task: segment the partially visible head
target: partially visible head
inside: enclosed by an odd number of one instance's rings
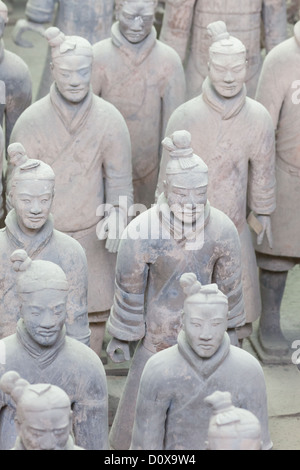
[[[18,223],[23,232],[29,235],[33,235],[41,229],[47,220],[51,210],[54,194],[55,176],[51,167],[42,161],[28,158],[24,147],[19,143],[14,143],[9,145],[8,152],[9,163],[13,165],[14,168],[12,172],[9,189],[9,199],[12,206],[16,212]]]
[[[11,396],[16,405],[16,414],[15,419],[18,435],[26,450],[64,450],[70,435],[72,427],[72,415],[70,398],[62,389],[56,386],[48,384],[31,384],[20,377],[18,373],[14,371],[9,371],[4,374],[0,381],[0,389],[5,393]]]
[[[4,32],[5,27],[8,22],[8,9],[4,2],[0,0],[0,37],[2,37]]]
[[[209,59],[208,68],[211,81],[217,93],[226,98],[230,98],[237,95],[243,87],[246,79],[247,65],[246,48],[242,42],[228,33],[226,25],[223,21],[217,21],[208,25],[207,29],[208,33],[212,39],[212,43],[209,50]]]
[[[205,402],[212,407],[212,414],[209,425],[207,440],[207,450],[261,450],[262,445],[261,436],[261,426],[257,417],[252,413],[245,409],[234,407],[232,403],[232,398],[230,392],[223,392],[217,391],[205,398]]]
[[[218,288],[216,284],[204,285],[203,287],[194,273],[184,273],[180,279],[180,284],[186,297],[184,302],[183,311],[183,328],[188,342],[191,347],[198,356],[204,358],[208,358],[214,355],[219,348],[223,340],[227,328],[228,316],[228,298]]]
[[[59,91],[64,98],[71,103],[75,104],[81,102],[87,95],[90,89],[93,58],[93,50],[91,45],[88,40],[79,36],[67,36],[56,27],[50,27],[45,32],[45,36],[51,48],[51,53],[52,59],[51,68],[54,80]]]
[[[139,43],[145,39],[150,33],[154,22],[156,9],[158,2],[157,0],[116,0],[116,17],[119,22],[119,28],[124,37],[131,43]]]
[[[166,170],[166,179],[164,183],[164,192],[170,207],[175,217],[181,221],[191,223],[198,219],[203,213],[207,200],[208,172],[208,167],[200,157],[194,154],[191,145],[191,134],[184,130],[174,132],[171,136],[164,139],[162,145],[170,153],[170,160],[167,165]]]
[[[67,300],[69,285],[64,271],[56,264],[49,261],[39,260],[31,260],[25,251],[20,249],[13,252],[11,256],[11,261],[13,264],[13,269],[17,272],[16,285],[16,289],[21,305],[20,315],[23,319],[26,330],[33,340],[41,346],[48,347],[55,344],[64,326],[67,314]]]

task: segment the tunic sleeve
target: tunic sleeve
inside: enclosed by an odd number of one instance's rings
[[[28,19],[33,22],[40,23],[46,23],[51,22],[54,10],[54,6],[57,0],[28,0],[26,5],[25,14]]]
[[[184,61],[191,31],[194,11],[195,0],[167,0],[166,3],[162,27],[160,35],[160,40],[172,47],[179,55],[182,61]]]
[[[265,33],[265,41],[266,49],[267,53],[275,46],[285,40],[287,35],[287,31],[286,26],[287,22],[286,5],[286,0],[264,0],[263,3],[262,13]]]
[[[144,306],[146,285],[148,277],[148,266],[146,258],[144,254],[143,242],[139,240],[133,240],[129,238],[128,231],[136,221],[132,221],[124,232],[120,245],[118,253],[116,269],[115,292],[113,304],[108,322],[108,331],[112,336],[125,341],[136,341],[144,337],[145,333]]]
[[[275,165],[275,134],[271,117],[267,111],[261,108],[261,116],[265,118],[260,120],[260,129],[257,129],[257,145],[252,147],[255,150],[252,155],[249,162],[248,187],[248,205],[251,210],[258,214],[265,215],[271,215],[274,211],[276,207],[276,188]]]
[[[228,316],[228,329],[237,328],[244,325],[246,320],[244,306],[242,282],[241,259],[241,250],[238,232],[233,223],[228,218],[228,223],[223,225],[225,225],[221,242],[218,247],[219,255],[218,259],[215,265],[212,278],[212,282],[216,283],[221,291],[228,297],[228,305],[229,309]]]

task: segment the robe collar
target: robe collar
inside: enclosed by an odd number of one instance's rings
[[[228,120],[237,115],[241,110],[244,106],[246,101],[247,93],[246,85],[244,83],[242,90],[235,96],[229,99],[227,99],[218,94],[213,86],[211,80],[207,76],[202,86],[202,96],[205,103],[221,115],[222,120]]]
[[[16,248],[25,250],[30,258],[35,258],[43,249],[49,242],[53,234],[54,225],[52,216],[50,215],[44,225],[36,235],[31,237],[25,234],[21,229],[17,221],[17,216],[14,208],[7,215],[5,220],[6,230],[9,239],[13,244]]]
[[[228,334],[225,332],[223,340],[219,348],[214,355],[210,358],[205,359],[198,356],[192,349],[187,341],[185,333],[182,329],[178,336],[178,348],[180,353],[196,372],[198,376],[199,375],[204,379],[210,376],[220,367],[222,367],[222,364],[228,355],[230,350],[230,340]]]
[[[83,127],[86,122],[88,116],[92,106],[93,100],[93,93],[91,87],[86,97],[79,103],[70,105],[68,102],[61,94],[58,90],[56,85],[54,81],[50,88],[50,97],[51,103],[56,113],[59,117],[67,131],[71,134],[77,133],[79,129]]]
[[[183,225],[180,221],[175,218],[171,212],[165,194],[163,192],[157,200],[157,211],[161,223],[166,232],[170,234],[175,241],[180,245],[184,246],[185,250],[197,250],[203,248],[204,236],[204,230],[210,219],[210,205],[208,201],[205,206],[204,215],[196,223]]]
[[[114,46],[118,47],[120,51],[126,55],[134,66],[140,65],[149,55],[153,49],[156,44],[157,36],[156,30],[153,25],[152,29],[150,33],[141,43],[137,44],[132,44],[124,37],[120,31],[119,26],[119,21],[113,24],[111,30],[111,34],[112,42]]]
[[[53,346],[45,347],[39,345],[29,334],[25,326],[23,319],[22,318],[17,321],[16,334],[19,342],[25,350],[35,361],[37,365],[40,369],[44,369],[53,363],[65,344],[66,328],[64,326],[59,336],[57,342]]]

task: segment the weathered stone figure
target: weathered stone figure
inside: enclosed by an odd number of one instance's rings
[[[18,436],[12,450],[42,450],[46,451],[53,450],[84,450],[75,445],[72,434],[72,412],[70,399],[66,393],[59,387],[48,384],[32,384],[21,378],[17,372],[9,371],[4,374],[0,381],[0,389],[5,393],[10,395],[16,407],[15,423]]]
[[[8,195],[13,209],[6,215],[5,226],[0,232],[0,255],[1,259],[0,274],[0,338],[10,335],[15,333],[17,322],[20,317],[21,306],[16,293],[16,273],[13,268],[10,259],[11,254],[17,249],[25,249],[29,256],[33,259],[49,260],[59,265],[67,276],[69,287],[67,302],[66,332],[70,336],[88,345],[90,336],[88,317],[87,292],[88,283],[87,260],[83,249],[79,243],[69,236],[60,232],[54,228],[51,212],[55,189],[55,175],[51,167],[43,162],[35,159],[29,159],[22,144],[16,143],[8,146],[8,154],[11,164],[14,168],[11,180],[11,188]]]
[[[239,333],[240,340],[250,335],[252,330],[252,324],[259,316],[261,307],[256,259],[249,228],[247,222],[247,207],[256,214],[260,224],[258,243],[264,238],[271,246],[272,240],[270,217],[276,206],[275,193],[275,140],[273,124],[269,113],[261,104],[246,96],[245,78],[246,74],[246,48],[242,42],[228,33],[224,22],[218,21],[208,26],[208,32],[211,36],[212,42],[209,52],[209,74],[204,83],[202,94],[185,103],[175,110],[170,119],[167,128],[168,135],[179,129],[187,129],[193,137],[192,145],[196,153],[201,156],[208,166],[210,183],[208,190],[208,198],[213,206],[227,214],[236,226],[240,237],[242,256],[242,274],[246,317],[247,323]],[[170,158],[166,150],[162,156],[158,185],[158,195],[162,190],[166,164]]]
[[[21,36],[27,31],[35,31],[40,34],[44,34],[45,29],[44,25],[53,21],[53,25],[64,31],[66,35],[76,35],[81,36],[86,39],[92,44],[109,36],[111,27],[113,20],[114,0],[86,0],[82,1],[76,0],[28,0],[26,6],[25,13],[26,19],[22,19],[17,22],[13,33],[15,41],[18,45],[25,47],[29,47],[33,45]],[[45,63],[43,74],[37,95],[37,99],[44,97],[49,91],[53,78],[51,74],[49,66],[51,59],[51,48],[49,48]]]
[[[90,85],[93,56],[92,47],[88,41],[78,36],[66,36],[55,27],[51,27],[45,33],[52,50],[52,69],[54,80],[50,92],[47,96],[31,105],[19,118],[13,130],[11,141],[23,143],[30,158],[37,158],[51,165],[56,175],[56,190],[52,211],[54,218],[55,228],[72,236],[79,241],[85,250],[87,255],[89,280],[88,291],[88,309],[91,328],[91,347],[100,354],[106,321],[112,304],[114,285],[116,253],[118,246],[118,227],[127,223],[127,210],[123,208],[124,200],[130,206],[132,202],[132,173],[130,137],[124,118],[114,106],[93,94]],[[97,228],[99,221],[103,222],[102,227]]]
[[[156,354],[148,360],[142,375],[138,394],[131,448],[135,450],[205,450],[211,411],[206,402],[206,397],[216,390],[230,391],[234,405],[250,411],[259,419],[262,427],[263,450],[272,448],[268,427],[268,414],[266,389],[263,371],[257,359],[247,352],[230,344],[227,332],[228,304],[226,296],[218,289],[217,285],[200,285],[194,273],[184,273],[179,280],[186,296],[184,303],[182,329],[178,337],[178,344]]]
[[[88,450],[103,450],[108,448],[108,406],[107,387],[105,371],[100,359],[94,351],[87,346],[65,334],[66,304],[69,286],[65,274],[59,266],[49,261],[37,260],[32,261],[23,250],[16,250],[11,256],[11,261],[18,274],[16,282],[17,286],[17,294],[21,303],[21,317],[17,325],[16,333],[5,338],[0,343],[1,352],[0,377],[7,371],[15,371],[30,383],[35,384],[50,383],[63,389],[70,398],[73,415],[73,433],[76,444]],[[0,450],[11,449],[15,443],[17,436],[14,420],[16,412],[15,404],[7,394],[0,392]]]
[[[203,400],[212,407],[212,415],[209,423],[207,439],[207,450],[261,450],[262,446],[261,435],[261,426],[258,418],[249,410],[233,406],[230,392],[226,392],[215,391]]]
[[[131,135],[134,197],[134,202],[144,204],[148,208],[154,203],[159,165],[161,140],[164,135],[167,123],[171,113],[185,100],[185,79],[183,67],[180,58],[177,53],[168,46],[157,40],[156,30],[153,25],[157,0],[116,0],[117,14],[117,21],[113,26],[111,32],[111,38],[98,42],[93,46],[94,54],[94,60],[92,82],[94,92],[117,107],[125,119]]]
[[[186,66],[186,76],[188,91],[188,99],[195,97],[200,93],[202,84],[207,75],[208,51],[210,43],[206,28],[210,23],[221,20],[227,24],[228,30],[246,45],[248,63],[246,80],[248,95],[254,98],[262,63],[261,44],[261,36],[265,37],[264,42],[267,54],[275,46],[286,38],[286,0],[243,0],[242,3],[236,0],[223,0],[219,1],[201,0],[166,0],[165,11],[160,39],[173,47],[180,55]]]
[[[8,9],[4,2],[0,1],[0,123],[5,129],[5,149],[7,148],[13,126],[20,115],[31,103],[32,97],[32,79],[27,64],[16,54],[6,49],[3,39],[4,30],[8,20]]]
[[[273,234],[273,244],[271,248],[264,240],[262,245],[255,245],[258,264],[260,268],[260,282],[262,302],[262,310],[258,333],[258,338],[263,349],[263,358],[274,357],[278,360],[285,354],[289,357],[289,345],[281,330],[280,321],[280,309],[288,273],[300,260],[299,240],[300,234],[300,224],[297,216],[300,187],[300,138],[298,130],[300,122],[299,94],[300,34],[300,21],[294,26],[294,36],[286,40],[271,51],[264,64],[258,87],[257,98],[269,111],[272,117],[273,126],[276,131],[276,153],[277,207],[271,218]]]
[[[134,355],[126,383],[112,427],[110,435],[111,446],[116,449],[128,449],[130,444],[135,404],[140,378],[145,364],[152,355],[175,344],[181,327],[181,310],[184,296],[179,284],[181,274],[192,269],[196,272],[199,279],[205,283],[216,282],[229,298],[228,329],[232,342],[237,344],[236,331],[245,321],[241,279],[240,256],[240,245],[237,231],[232,221],[224,214],[211,206],[207,200],[208,170],[206,164],[192,151],[190,134],[185,131],[180,131],[163,141],[171,155],[171,159],[167,166],[164,194],[160,195],[157,205],[138,216],[128,225],[121,240],[117,263],[114,302],[108,324],[108,331],[113,337],[108,346],[107,351],[111,358],[117,362],[129,358],[129,342],[141,340]]]

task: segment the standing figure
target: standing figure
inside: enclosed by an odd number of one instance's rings
[[[114,106],[93,94],[90,85],[93,56],[92,47],[88,41],[78,36],[66,36],[55,27],[50,27],[45,33],[52,50],[52,72],[55,79],[47,96],[31,105],[19,118],[12,132],[11,142],[19,142],[24,145],[29,157],[39,159],[49,164],[54,170],[56,177],[56,190],[52,210],[55,228],[72,236],[79,241],[85,250],[87,255],[89,280],[88,291],[88,309],[91,326],[91,347],[100,354],[106,323],[112,303],[114,287],[116,253],[118,246],[118,229],[127,223],[127,211],[122,207],[126,203],[130,206],[132,202],[132,174],[130,137],[124,118]],[[11,174],[8,170],[8,188]],[[100,218],[107,214],[106,221]],[[96,226],[102,221],[102,228]]]
[[[8,20],[8,10],[4,2],[0,1],[0,124],[5,130],[5,150],[9,144],[12,129],[16,121],[23,111],[31,104],[32,96],[32,79],[27,64],[16,54],[6,49],[3,40],[4,31]]]
[[[246,409],[234,406],[232,402],[232,397],[230,392],[226,392],[215,391],[204,400],[212,409],[212,415],[209,424],[207,438],[207,450],[262,450],[263,445],[261,439],[262,432],[259,420],[252,412]]]
[[[260,281],[262,304],[262,310],[258,332],[258,338],[262,351],[262,359],[268,360],[272,358],[282,360],[282,356],[286,355],[290,363],[289,345],[281,330],[280,321],[280,307],[285,288],[288,272],[300,262],[300,251],[299,247],[300,225],[298,218],[298,204],[300,192],[300,138],[299,134],[300,116],[299,70],[300,62],[300,21],[294,26],[294,36],[285,41],[272,50],[263,67],[257,93],[257,100],[267,108],[272,116],[273,126],[276,131],[276,153],[277,207],[271,218],[273,234],[273,244],[271,248],[265,241],[262,245],[255,245],[258,265],[260,269]]]
[[[46,451],[53,450],[84,450],[75,445],[72,434],[72,412],[70,399],[66,393],[59,387],[48,384],[32,384],[21,378],[17,372],[9,371],[4,374],[0,381],[0,389],[5,393],[10,395],[16,407],[15,423],[18,436],[12,450],[42,450]]]
[[[129,358],[129,342],[141,340],[134,355],[110,434],[110,443],[113,449],[128,449],[130,445],[136,398],[140,379],[145,363],[154,354],[175,344],[181,327],[181,310],[183,303],[183,294],[179,284],[180,275],[193,269],[202,283],[216,282],[229,299],[228,330],[232,343],[237,344],[236,329],[245,323],[241,278],[241,257],[238,233],[233,223],[225,214],[210,206],[207,198],[208,168],[201,158],[193,153],[190,134],[185,131],[180,131],[163,141],[171,156],[171,160],[167,166],[165,188],[156,205],[141,214],[128,224],[121,241],[117,261],[114,303],[108,324],[108,331],[113,338],[108,345],[107,352],[114,362],[118,362]]]
[[[32,259],[48,260],[60,265],[68,279],[69,287],[67,302],[66,332],[70,336],[88,345],[90,338],[87,297],[88,281],[87,259],[82,246],[71,237],[54,229],[53,219],[51,213],[55,189],[55,175],[51,167],[43,162],[35,159],[29,159],[22,144],[16,143],[8,146],[8,154],[10,161],[14,168],[11,180],[11,187],[8,197],[13,208],[7,215],[5,219],[5,227],[0,232],[0,255],[1,259],[0,276],[0,339],[15,333],[17,322],[20,317],[21,306],[16,291],[16,273],[9,258],[16,249],[24,248]]]
[[[165,11],[160,39],[173,47],[180,55],[186,66],[186,77],[188,89],[188,99],[195,97],[200,93],[202,84],[207,75],[208,51],[210,39],[207,33],[207,27],[210,23],[221,20],[227,24],[229,30],[244,43],[247,50],[247,57],[248,63],[246,80],[248,95],[254,98],[262,63],[261,39],[263,35],[267,54],[275,46],[286,38],[286,0],[243,0],[242,4],[239,0],[220,0],[216,1],[206,0],[166,0]]]
[[[1,358],[0,365],[0,378],[8,371],[15,371],[31,384],[51,384],[62,388],[69,397],[73,414],[73,425],[72,430],[76,444],[88,450],[106,450],[108,446],[108,397],[105,371],[99,356],[87,346],[65,334],[66,304],[69,286],[63,270],[57,265],[49,261],[37,260],[32,261],[24,250],[16,250],[11,256],[11,261],[17,273],[16,289],[21,305],[21,317],[18,322],[16,332],[0,341]],[[11,449],[16,442],[17,432],[15,425],[16,405],[6,393],[0,391],[0,450]]]
[[[31,0],[27,0],[25,12],[26,19],[20,19],[16,24],[13,33],[14,40],[19,46],[28,47],[32,47],[31,43],[21,37],[25,31],[35,31],[40,34],[44,35],[44,25],[50,22],[70,36],[75,34],[84,38],[93,44],[94,43],[109,36],[111,27],[113,20],[114,0]],[[51,59],[51,48],[49,48],[46,59],[42,77],[37,95],[37,99],[44,97],[49,91],[52,82],[52,78],[49,66]]]
[[[183,67],[177,53],[168,46],[157,40],[156,30],[153,25],[157,0],[116,0],[118,22],[113,25],[111,32],[111,38],[98,42],[93,46],[94,56],[92,83],[94,93],[115,105],[119,110],[125,119],[131,136],[134,198],[135,203],[144,204],[148,209],[154,203],[160,156],[160,145],[165,132],[167,123],[171,113],[185,100],[185,80]]]
[[[257,359],[247,352],[230,344],[226,331],[228,315],[228,300],[215,284],[202,286],[194,273],[184,273],[179,280],[186,297],[183,306],[183,316],[182,329],[178,336],[178,344],[158,353],[148,360],[142,375],[138,394],[131,448],[133,450],[205,450],[211,415],[211,411],[207,404],[207,396],[217,390],[231,393],[233,405],[252,412],[261,423],[263,448],[266,450],[272,447],[268,426],[268,412],[266,386],[262,368]],[[228,411],[225,418],[230,419]]]
[[[224,22],[220,21],[208,26],[208,32],[212,38],[212,44],[209,50],[209,73],[203,85],[202,94],[180,106],[172,115],[167,126],[167,135],[183,128],[189,131],[193,137],[192,145],[196,153],[202,156],[209,168],[210,183],[208,197],[212,205],[227,214],[237,227],[241,242],[243,287],[247,323],[239,333],[240,341],[252,333],[252,324],[260,315],[261,307],[256,259],[249,228],[247,222],[248,208],[259,218],[258,242],[260,243],[266,233],[267,243],[272,243],[270,217],[276,206],[275,193],[275,140],[273,124],[269,113],[263,106],[247,96],[245,83],[246,69],[246,48],[242,42],[228,33]],[[158,194],[161,192],[164,178],[166,165],[170,158],[168,152],[164,152],[162,156],[158,185]]]

